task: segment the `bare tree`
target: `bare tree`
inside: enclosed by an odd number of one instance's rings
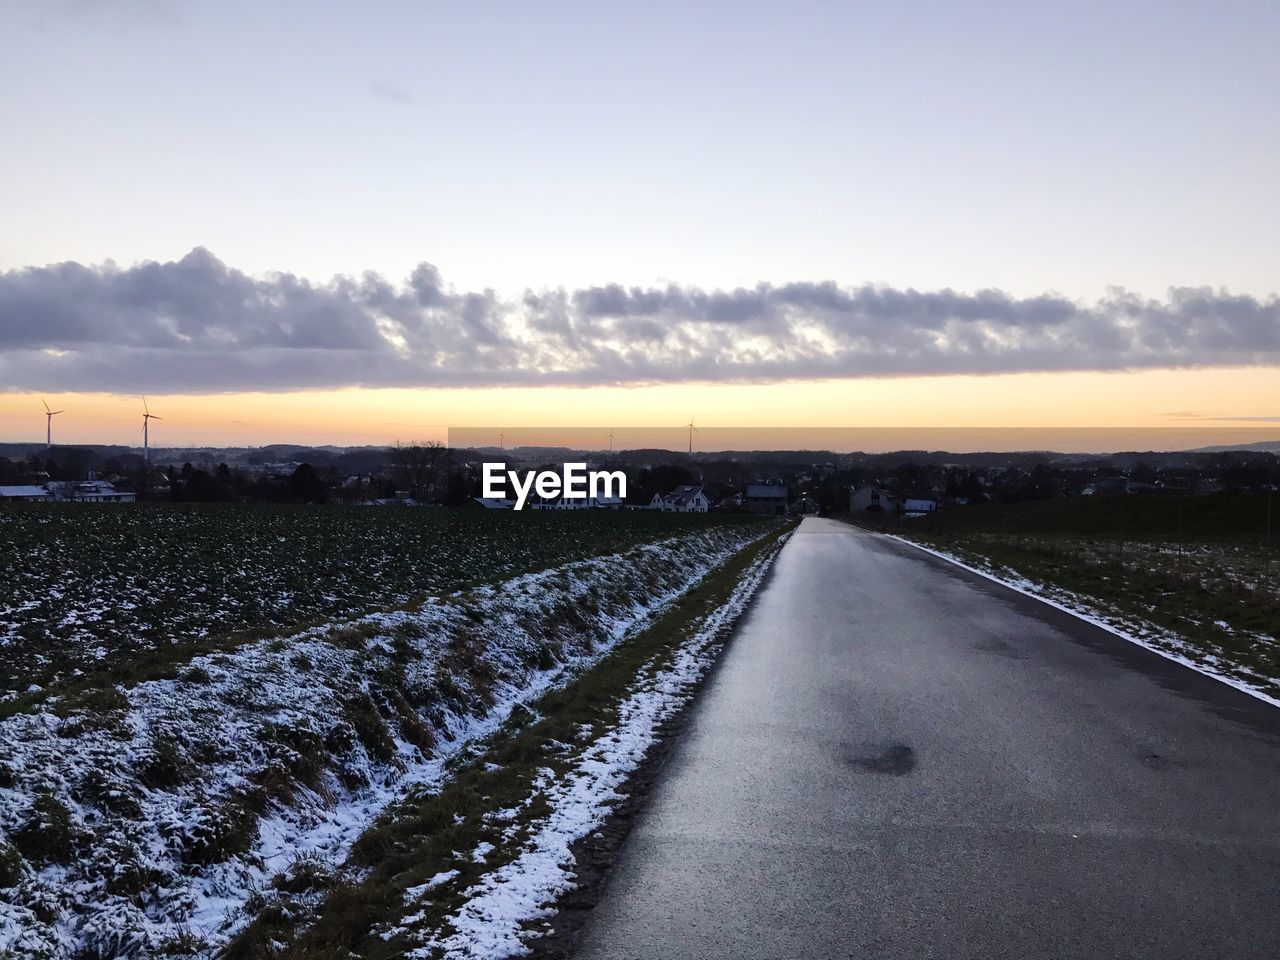
[[[428,501],[432,499],[439,468],[446,451],[445,445],[437,441],[407,444],[397,441],[390,454],[397,483],[408,490],[413,500]]]

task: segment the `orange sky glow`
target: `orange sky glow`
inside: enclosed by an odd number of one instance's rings
[[[610,428],[669,427],[673,435],[628,433],[622,445],[683,445],[680,426],[695,414],[703,449],[824,445],[832,435],[782,432],[776,428],[875,428],[853,439],[859,449],[1166,449],[1280,439],[1280,372],[1272,367],[1097,372],[840,380],[764,384],[698,384],[633,387],[459,389],[347,389],[298,392],[152,396],[147,399],[163,420],[152,424],[154,446],[250,446],[272,443],[376,445],[402,440],[449,440],[449,428],[474,428],[465,435],[476,443],[488,428],[505,429],[514,442],[545,442],[554,434],[516,433],[522,427],[601,428],[601,447]],[[43,398],[64,413],[54,420],[54,442],[66,444],[141,444],[141,400],[132,396],[66,393]],[[0,393],[0,441],[41,441],[45,422],[39,394]]]

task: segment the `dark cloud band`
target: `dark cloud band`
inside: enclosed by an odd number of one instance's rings
[[[198,248],[176,262],[88,267],[72,262],[0,273],[0,388],[57,391],[203,392],[365,386],[579,385],[695,381],[741,381],[1280,363],[1280,302],[1197,288],[1175,288],[1160,302],[1117,290],[1091,306],[1053,295],[1017,299],[997,289],[963,293],[802,282],[723,291],[676,286],[644,288],[609,285],[569,291],[529,292],[520,300],[502,300],[492,292],[458,292],[445,284],[436,268],[424,262],[399,286],[374,273],[318,285],[287,273],[252,278]]]

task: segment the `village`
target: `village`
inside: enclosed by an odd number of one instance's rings
[[[605,470],[627,482],[589,497],[540,496],[530,487],[524,508],[538,511],[608,510],[677,513],[739,513],[781,517],[843,513],[911,521],[945,509],[1068,497],[1185,496],[1267,492],[1280,488],[1280,456],[1266,449],[1164,453],[1120,453],[1091,456],[1044,453],[957,453],[914,451],[874,454],[823,451],[685,452],[650,450],[589,453],[548,449],[453,449],[430,443],[351,448],[286,446],[230,449],[150,449],[146,458],[127,448],[0,445],[0,502],[225,502],[308,503],[376,507],[401,506],[505,510],[516,506],[514,497],[484,497],[483,468],[496,457],[514,473],[558,469],[579,458],[589,470]]]

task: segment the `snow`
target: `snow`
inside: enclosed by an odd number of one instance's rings
[[[0,721],[0,826],[10,838],[32,821],[34,798],[45,793],[65,810],[75,842],[64,863],[24,865],[20,884],[0,891],[0,954],[15,956],[132,955],[154,951],[165,942],[192,932],[213,952],[246,921],[245,903],[303,854],[340,865],[356,839],[387,806],[413,787],[443,783],[448,759],[499,728],[513,708],[578,675],[763,531],[717,528],[429,600],[417,609],[376,614],[195,658],[175,679],[148,681],[117,692],[123,709],[84,710],[57,700]],[[354,694],[377,700],[391,753],[384,755],[360,738],[347,712]],[[247,798],[258,797],[245,851],[206,856],[250,805]],[[304,783],[302,745],[323,742],[323,769]],[[425,753],[404,736],[406,718],[430,730],[437,744]],[[181,773],[163,778],[146,771],[161,768],[166,749],[177,756]],[[492,681],[484,688],[460,663],[481,663]],[[272,777],[288,780],[288,794],[265,791]],[[378,686],[386,675],[396,675],[395,687]],[[398,706],[386,689],[404,694]]]
[[[1235,688],[1274,706],[1280,706],[1280,700],[1222,669],[1215,658],[1200,654],[1199,660],[1192,656],[1192,648],[1176,634],[1147,624],[1122,624],[1098,608],[1089,598],[1064,589],[1040,584],[1002,568],[974,566],[953,554],[932,548],[894,534],[885,534],[893,539],[1030,597],[1102,629],[1118,637]]]
[[[747,570],[728,601],[708,615],[665,667],[642,670],[634,687],[619,709],[617,723],[584,748],[570,772],[559,780],[549,768],[537,788],[549,802],[553,812],[537,824],[515,859],[489,872],[465,891],[466,902],[448,918],[448,930],[416,932],[421,945],[405,954],[413,960],[442,956],[454,960],[492,960],[528,954],[525,939],[534,935],[525,925],[552,914],[554,901],[575,886],[573,843],[597,830],[620,797],[627,780],[656,741],[662,724],[687,704],[734,624],[763,580],[786,535]],[[410,917],[391,933],[410,933],[415,917]]]
[[[429,891],[445,883],[459,875],[459,871],[455,869],[437,873],[422,884],[405,890],[405,903],[412,903],[420,899]]]

